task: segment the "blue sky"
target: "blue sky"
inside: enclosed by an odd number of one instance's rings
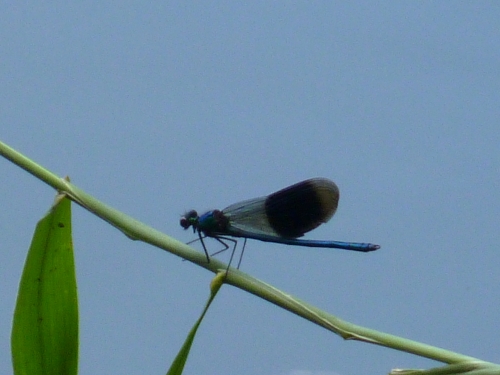
[[[197,2],[81,2],[77,4],[12,4],[4,7],[1,24],[0,139],[105,202],[186,243],[194,237],[178,225],[184,210],[221,208],[240,200],[264,195],[306,178],[321,176],[334,180],[342,192],[336,217],[306,237],[381,244],[379,252],[362,254],[248,241],[242,270],[302,299],[354,323],[499,363],[497,328],[500,296],[499,250],[500,182],[500,28],[500,4],[491,2],[221,2],[209,5]],[[72,209],[81,324],[80,374],[164,374],[206,301],[212,274],[153,247],[133,241],[76,205]],[[201,326],[185,374],[331,374],[386,373],[394,367],[427,368],[439,363],[380,347],[344,340],[264,301],[231,287],[223,287]],[[0,295],[0,373],[10,373],[10,329],[19,280],[34,226],[51,205],[55,191],[4,160],[0,162],[3,184],[0,218],[2,251]]]

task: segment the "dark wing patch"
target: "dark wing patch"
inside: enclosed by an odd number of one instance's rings
[[[316,178],[303,181],[276,192],[268,196],[265,202],[265,208],[267,217],[272,228],[281,236],[292,238],[301,237],[305,233],[328,221],[333,215],[337,209],[339,197],[339,190],[336,184],[329,180],[321,178]]]

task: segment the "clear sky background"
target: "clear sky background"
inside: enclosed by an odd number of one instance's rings
[[[184,210],[221,208],[240,200],[264,195],[309,177],[323,176],[334,180],[342,191],[337,215],[306,238],[380,243],[382,249],[368,255],[337,250],[304,248],[249,241],[241,270],[353,323],[413,339],[490,361],[500,362],[498,317],[500,309],[500,26],[500,2],[217,2],[175,2],[85,1],[76,3],[11,2],[3,7],[0,25],[0,139],[110,205],[186,243],[195,237],[178,226]],[[159,249],[132,240],[78,206],[73,206],[75,247],[80,311],[80,374],[164,374],[206,301],[212,274]],[[429,368],[439,363],[369,344],[347,341],[286,311],[228,285],[221,290],[198,333],[185,374],[333,375],[383,374],[396,367]],[[1,260],[0,265],[0,374],[11,373],[10,348],[11,321],[20,277],[35,224],[46,212],[54,199],[54,190],[5,160],[0,160],[2,183],[0,219]]]

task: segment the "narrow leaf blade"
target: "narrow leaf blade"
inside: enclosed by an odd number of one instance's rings
[[[193,342],[196,334],[197,330],[201,323],[212,302],[223,283],[226,275],[225,271],[220,272],[215,276],[210,285],[211,293],[203,311],[199,318],[193,327],[190,331],[184,343],[176,357],[171,365],[167,375],[181,375],[183,371],[186,362]]]
[[[70,200],[60,195],[49,212],[37,225],[27,257],[22,276],[15,310],[11,342],[13,367],[15,375],[28,374],[50,374],[77,375],[78,347],[78,313],[76,281],[71,230],[71,209]]]

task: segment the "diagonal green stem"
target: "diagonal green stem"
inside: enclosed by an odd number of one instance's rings
[[[429,358],[449,364],[472,361],[487,364],[478,359],[435,347],[352,324],[344,321],[275,288],[257,279],[238,270],[231,268],[226,277],[226,283],[230,284],[266,300],[331,331],[348,340],[357,340],[388,347]],[[192,262],[215,273],[226,270],[227,265],[214,258],[208,264],[203,253],[196,251],[187,245],[164,234],[101,202],[69,182],[67,179],[61,178],[16,151],[0,141],[0,154],[33,175],[59,191],[64,192],[75,202],[114,226],[132,239],[142,241],[158,247]]]

